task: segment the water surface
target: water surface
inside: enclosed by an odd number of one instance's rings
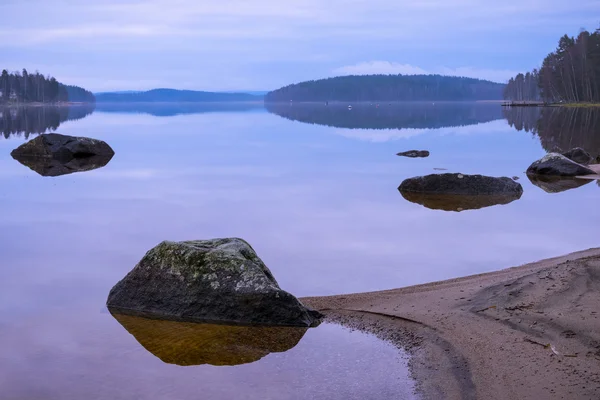
[[[531,183],[523,173],[529,164],[554,147],[582,146],[594,155],[600,154],[595,116],[556,116],[562,127],[537,120],[544,116],[507,114],[496,104],[419,104],[334,106],[298,105],[219,107],[132,105],[125,109],[103,107],[88,116],[58,109],[58,122],[26,129],[41,111],[21,110],[19,116],[2,111],[4,139],[0,140],[0,199],[4,210],[0,215],[0,273],[0,385],[10,398],[251,398],[409,398],[412,388],[401,353],[375,338],[327,324],[307,331],[289,351],[269,353],[256,361],[237,366],[179,365],[167,363],[147,349],[103,308],[109,289],[131,269],[147,250],[164,240],[185,240],[235,236],[246,239],[270,268],[282,288],[300,297],[386,289],[495,270],[598,245],[595,236],[600,219],[595,210],[600,200],[600,189],[595,182],[552,194]],[[525,190],[520,200],[457,212],[429,208],[405,199],[396,188],[407,177],[439,172],[436,168],[454,172],[517,177]],[[105,139],[115,151],[115,156],[103,167],[56,177],[45,177],[12,159],[9,152],[25,141],[27,135],[47,131]],[[430,150],[431,156],[420,159],[397,157],[395,153],[413,149]]]

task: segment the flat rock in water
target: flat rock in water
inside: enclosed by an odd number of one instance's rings
[[[231,366],[249,363],[257,361],[271,353],[278,352],[284,352],[296,346],[309,328],[274,326],[251,326],[212,324],[152,319],[129,315],[112,313],[113,317],[148,351],[166,363],[184,366],[208,364],[218,366]]]
[[[562,154],[564,156],[573,161],[577,163],[586,165],[591,163],[595,161],[591,155],[587,152],[581,148],[577,147]]]
[[[443,174],[434,174],[406,179],[401,184],[398,189],[403,194],[408,192],[417,193],[455,195],[499,195],[520,196],[523,191],[522,186],[518,183],[507,177],[491,177],[480,175],[468,175],[457,173],[445,173]]]
[[[594,174],[594,171],[584,166],[573,161],[561,154],[555,153],[548,153],[542,158],[532,163],[526,171],[528,175],[568,176],[572,177],[577,176]]]
[[[413,158],[424,158],[429,156],[430,152],[426,150],[411,150],[405,152],[397,153],[397,156],[401,156]]]
[[[113,157],[114,152],[110,146],[103,141],[84,137],[76,137],[52,133],[50,134],[42,134],[26,143],[13,150],[11,154],[15,159],[19,160],[27,157],[50,158],[58,160],[62,162],[67,162],[73,159],[95,156]]]
[[[532,182],[531,183],[548,193],[557,193],[572,189],[574,189],[592,182],[592,180],[588,179],[582,179],[567,177],[563,177],[539,175],[528,175],[528,179]]]
[[[165,241],[149,251],[128,275],[113,287],[107,299],[107,305],[112,312],[123,313],[169,319],[240,324],[295,326],[309,327],[318,324],[321,314],[304,306],[291,294],[282,290],[269,270],[246,241],[236,238],[176,242]]]

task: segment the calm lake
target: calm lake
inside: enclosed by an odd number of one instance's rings
[[[369,335],[328,323],[307,331],[249,334],[216,326],[192,326],[116,319],[104,307],[108,292],[148,250],[163,240],[185,240],[235,236],[246,239],[270,268],[282,288],[298,296],[326,295],[394,288],[494,270],[598,246],[600,188],[595,180],[557,186],[530,182],[523,171],[548,151],[581,146],[595,157],[600,156],[600,114],[595,110],[532,109],[505,109],[494,103],[431,103],[367,104],[336,104],[139,104],[62,108],[0,109],[0,198],[4,212],[0,213],[0,385],[3,399],[392,399],[411,399],[413,387],[402,351]],[[396,189],[405,178],[445,171],[519,178],[524,190],[522,197],[507,204],[456,211],[437,210],[405,199]],[[13,159],[9,152],[38,133],[51,132],[104,139],[117,153],[104,167],[54,177],[42,167],[35,171]],[[431,151],[428,158],[399,158],[396,153],[413,149]],[[255,338],[273,334],[275,343],[256,343]],[[234,345],[222,338],[236,337]]]

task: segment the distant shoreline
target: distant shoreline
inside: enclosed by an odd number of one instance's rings
[[[600,107],[600,103],[580,102],[582,103],[546,103],[542,102],[520,101],[515,102],[511,101],[504,101],[502,104],[503,107],[555,107],[578,108],[589,108]]]
[[[88,105],[92,105],[96,103],[90,102],[55,102],[51,103],[37,102],[28,102],[26,103],[0,103],[0,107],[8,108],[13,107],[35,107],[58,106],[67,106]]]

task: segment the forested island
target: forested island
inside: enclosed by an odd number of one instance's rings
[[[31,74],[25,69],[20,72],[9,73],[5,68],[0,75],[0,105],[34,103],[59,103],[74,102],[93,103],[95,99],[92,93],[78,86],[66,85],[59,82],[53,77],[43,75],[38,72]]]
[[[96,101],[99,103],[129,103],[176,102],[182,103],[197,102],[247,102],[262,101],[264,96],[245,93],[205,92],[207,91],[181,90],[162,88],[139,92],[112,92],[96,93]]]
[[[269,92],[265,97],[266,102],[322,102],[329,101],[360,102],[429,101],[466,101],[489,100],[501,100],[505,84],[470,78],[435,75],[351,75],[310,81],[294,84]]]
[[[560,38],[557,48],[546,56],[542,63],[541,67],[525,74],[519,74],[515,77],[510,79],[504,91],[504,99],[514,101],[539,101],[547,103],[600,103],[600,28],[593,33],[583,30],[575,37],[564,36]]]

